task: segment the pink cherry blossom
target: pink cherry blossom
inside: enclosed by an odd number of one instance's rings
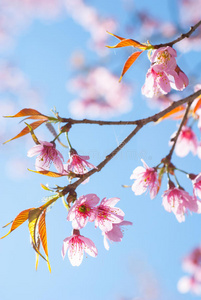
[[[121,199],[117,198],[112,198],[108,199],[104,198],[101,202],[100,205],[95,208],[96,210],[95,227],[99,227],[102,231],[107,232],[111,230],[112,230],[114,224],[116,224],[122,222],[124,217],[124,212],[119,208],[114,207],[116,204]]]
[[[39,171],[48,170],[50,167],[50,163],[51,165],[52,161],[55,167],[59,173],[63,173],[64,170],[62,160],[64,160],[62,154],[55,148],[55,144],[44,141],[40,141],[40,144],[34,146],[28,151],[27,156],[30,157],[37,155],[39,156],[36,159],[35,166],[37,171]]]
[[[77,174],[83,174],[87,172],[87,168],[93,169],[93,168],[97,169],[97,167],[92,164],[86,161],[90,159],[90,157],[88,156],[82,156],[78,155],[76,150],[71,148],[70,153],[70,157],[68,163],[68,171],[71,171]]]
[[[79,197],[70,209],[68,213],[67,219],[68,221],[72,221],[72,224],[73,228],[78,229],[82,228],[86,225],[87,221],[92,222],[94,221],[96,216],[95,213],[94,207],[98,204],[100,199],[94,194],[87,194],[87,195]]]
[[[141,158],[141,160],[143,163],[144,167],[139,166],[134,170],[132,175],[131,175],[130,179],[134,179],[135,181],[132,186],[132,189],[135,194],[135,195],[139,195],[143,194],[148,188],[150,191],[150,196],[152,200],[157,194],[159,189],[159,182],[157,177],[157,173],[156,169],[148,167],[148,166]]]
[[[90,239],[80,235],[79,230],[74,229],[73,231],[73,235],[64,239],[63,243],[62,252],[62,257],[64,258],[66,254],[66,253],[68,249],[68,257],[70,261],[73,266],[78,266],[82,263],[84,251],[88,254],[93,257],[97,257],[98,251],[95,245]]]
[[[187,126],[183,126],[176,143],[175,149],[175,153],[180,157],[183,157],[187,155],[190,151],[195,155],[197,152],[198,143],[197,138],[195,134],[191,128]],[[176,132],[172,134],[171,139],[175,137]],[[173,142],[170,142],[170,144],[171,146]]]
[[[200,209],[201,205],[200,201],[195,197],[190,196],[187,192],[179,188],[173,187],[164,192],[162,196],[163,197],[162,204],[164,207],[166,211],[174,213],[176,217],[179,222],[184,222],[185,220],[185,214],[187,214],[188,210],[192,212],[200,213]]]
[[[114,242],[121,242],[122,238],[123,238],[123,234],[121,226],[128,225],[132,225],[132,222],[127,221],[123,221],[117,224],[113,224],[113,226],[112,230],[105,232],[103,231],[102,233],[104,237],[104,245],[107,251],[108,249],[109,251],[109,245],[107,239]]]
[[[191,291],[193,293],[197,295],[201,295],[201,282],[197,281],[193,276],[191,277],[187,276],[182,276],[178,282],[177,287],[179,292],[183,294]]]
[[[152,53],[150,57],[150,60],[152,64],[157,65],[158,69],[160,66],[160,71],[165,71],[175,69],[177,65],[175,57],[177,56],[176,50],[169,46],[165,47],[162,47],[152,51]]]

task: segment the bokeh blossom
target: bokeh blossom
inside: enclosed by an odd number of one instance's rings
[[[62,257],[64,258],[66,254],[66,253],[68,249],[68,257],[72,266],[78,266],[82,263],[84,252],[88,254],[93,257],[97,257],[98,251],[95,245],[90,239],[80,235],[79,230],[74,229],[73,231],[73,235],[64,239],[63,243],[62,252]]]
[[[28,151],[27,156],[30,157],[34,157],[32,156],[38,155],[36,159],[35,166],[37,171],[40,171],[49,170],[50,166],[52,162],[59,173],[63,173],[64,170],[62,161],[64,160],[62,155],[56,148],[54,143],[50,143],[45,141],[40,141],[40,144],[34,146]]]
[[[132,186],[132,189],[135,194],[136,195],[140,195],[144,193],[148,188],[150,191],[150,196],[152,200],[157,194],[160,186],[159,183],[156,169],[148,167],[148,165],[141,159],[142,162],[144,167],[140,166],[134,169],[133,173],[130,178],[130,179],[134,179],[135,181]]]
[[[190,153],[188,152],[192,152],[195,156],[197,152],[198,143],[197,138],[194,132],[191,128],[192,127],[184,126],[183,126],[178,137],[175,148],[175,153],[180,157],[184,157]],[[172,134],[171,138],[172,140],[175,136],[176,132]],[[170,142],[170,145],[172,145],[172,142]]]

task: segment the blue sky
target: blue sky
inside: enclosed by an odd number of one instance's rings
[[[118,300],[122,299],[157,300],[192,300],[197,298],[191,294],[183,295],[179,294],[176,286],[179,279],[184,273],[181,267],[181,261],[184,256],[200,243],[200,216],[195,214],[187,217],[185,223],[179,224],[174,215],[166,212],[161,204],[161,194],[166,188],[166,179],[164,180],[159,195],[152,201],[147,193],[137,197],[131,190],[121,186],[131,184],[130,176],[135,168],[141,164],[142,157],[150,167],[158,164],[169,151],[168,141],[170,136],[176,129],[176,123],[168,120],[156,125],[150,124],[143,128],[129,144],[100,172],[91,177],[89,183],[78,188],[77,192],[80,196],[89,193],[96,193],[100,199],[114,197],[118,197],[122,200],[117,204],[125,213],[125,219],[134,223],[125,229],[122,243],[112,243],[108,252],[103,245],[103,238],[99,229],[95,229],[93,224],[88,224],[81,233],[93,240],[99,251],[97,258],[85,257],[80,267],[72,267],[67,257],[63,260],[61,256],[62,240],[71,234],[71,225],[66,219],[67,213],[60,199],[47,214],[47,231],[49,252],[52,274],[49,273],[45,262],[40,259],[38,270],[35,272],[35,254],[30,245],[27,222],[0,243],[0,262],[1,268],[0,299],[4,300],[17,299],[60,300],[64,299],[77,300]],[[126,58],[131,52],[127,49],[112,49],[106,62],[86,45],[90,34],[65,14],[60,19],[52,21],[35,20],[16,38],[14,47],[1,53],[2,58],[13,62],[27,77],[31,87],[35,87],[43,100],[32,104],[44,114],[51,114],[50,110],[55,106],[63,117],[71,116],[68,108],[70,102],[75,96],[66,89],[66,82],[76,74],[69,63],[74,50],[84,51],[88,65],[103,64],[119,76]],[[27,151],[33,144],[31,137],[20,139],[1,146],[1,197],[0,226],[4,225],[10,221],[21,211],[28,208],[41,206],[42,199],[50,194],[40,188],[40,183],[54,185],[67,184],[65,179],[52,179],[29,172],[27,168],[34,169],[34,160],[26,157]],[[92,163],[96,165],[130,133],[132,126],[106,126],[75,125],[70,132],[71,145],[82,155],[89,155]],[[146,99],[140,93],[149,63],[145,53],[128,72],[123,79],[134,87],[135,92],[132,98],[134,108],[129,113],[112,118],[114,120],[132,120],[148,116],[158,111],[158,107],[150,108]],[[127,11],[123,9],[126,1],[96,1],[88,0],[87,4],[96,8],[101,15],[115,17],[119,24],[116,34],[122,35],[128,34],[125,29],[129,19]],[[164,20],[171,20],[172,16],[168,5],[178,1],[141,1],[135,0],[135,4],[138,9],[144,9]],[[173,163],[188,171],[196,173],[200,172],[199,159],[190,154],[184,160],[173,155]],[[187,72],[196,73],[195,68],[200,53],[193,52],[188,54],[178,54],[179,65]],[[3,142],[18,133],[23,124],[18,124],[18,120],[5,120],[7,129],[2,138]],[[13,97],[14,107],[19,110],[31,102]],[[45,128],[37,131],[39,136],[51,139],[51,136]],[[190,82],[188,89],[180,95],[190,95],[194,82]],[[16,162],[19,158],[24,162],[21,173]],[[185,186],[191,192],[190,185],[182,174]],[[9,95],[2,94],[0,102],[7,101]],[[68,151],[59,147],[66,159],[68,159]],[[109,38],[108,43],[112,45],[117,42],[115,38]],[[7,232],[7,228],[1,230],[1,237]],[[197,76],[197,84],[201,77]]]

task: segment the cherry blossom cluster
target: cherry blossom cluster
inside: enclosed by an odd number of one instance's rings
[[[180,69],[176,62],[175,58],[177,55],[176,50],[169,46],[165,47],[161,47],[158,49],[153,50],[149,58],[151,62],[151,66],[148,71],[146,77],[145,83],[142,89],[142,94],[149,98],[151,98],[155,96],[159,96],[163,94],[166,94],[170,92],[171,88],[182,91],[189,83],[188,78],[184,72]]]
[[[181,277],[179,281],[177,286],[179,291],[182,293],[186,293],[190,291],[200,296],[201,292],[201,247],[197,247],[188,255],[183,259],[182,264],[183,270],[188,273],[189,273],[189,276],[185,276]]]
[[[140,166],[136,168],[130,178],[135,180],[132,186],[132,189],[135,195],[140,195],[149,190],[151,199],[155,198],[160,188],[161,182],[164,172],[168,172],[168,185],[167,190],[163,192],[162,199],[162,204],[164,208],[167,212],[173,212],[175,215],[178,222],[185,222],[185,215],[189,212],[201,213],[201,201],[197,197],[201,198],[201,174],[198,175],[188,174],[188,176],[192,182],[193,192],[192,196],[179,185],[177,179],[175,175],[175,167],[170,163],[164,164],[161,168],[158,166],[154,168],[151,168],[142,160],[144,167]],[[177,182],[177,187],[170,178],[170,175],[174,175]]]
[[[82,196],[76,199],[76,192],[74,198],[71,197],[67,198],[68,206],[71,205],[68,213],[67,220],[72,222],[73,232],[72,236],[66,238],[63,244],[62,253],[63,259],[65,256],[68,249],[68,256],[70,261],[73,266],[79,266],[83,259],[83,255],[84,251],[93,257],[97,256],[98,252],[96,247],[90,239],[80,235],[80,229],[86,226],[87,222],[94,222],[96,227],[101,229],[104,240],[104,245],[107,250],[109,250],[109,245],[107,240],[118,242],[122,241],[123,234],[121,228],[124,225],[132,225],[132,223],[124,220],[124,212],[119,208],[115,207],[116,203],[121,199],[117,198],[112,198],[108,199],[104,198],[98,206],[100,200],[98,196],[94,194],[90,194]],[[53,163],[56,169],[60,174],[68,176],[69,179],[79,175],[85,174],[87,172],[87,168],[96,168],[95,166],[88,162],[89,156],[82,156],[78,155],[76,149],[70,148],[68,164],[63,164],[64,159],[61,153],[57,150],[54,142],[38,141],[38,144],[34,146],[29,150],[27,155],[30,157],[37,155],[35,166],[37,171],[44,171],[49,170],[51,163]]]
[[[108,199],[104,198],[98,206],[100,200],[98,196],[94,194],[87,194],[89,195],[84,195],[78,198],[71,207],[68,213],[67,220],[72,222],[73,232],[72,236],[65,238],[63,244],[62,253],[63,259],[65,256],[68,249],[68,256],[70,261],[73,266],[78,266],[82,263],[83,255],[84,251],[93,257],[97,256],[98,252],[96,247],[90,239],[80,235],[80,229],[86,226],[87,222],[94,222],[95,226],[100,228],[102,232],[104,239],[104,245],[107,250],[109,250],[109,245],[107,241],[108,240],[115,242],[119,242],[122,240],[123,234],[120,226],[127,225],[132,225],[132,223],[128,221],[124,221],[124,212],[119,208],[115,207],[116,203],[121,199],[117,198],[112,198]]]

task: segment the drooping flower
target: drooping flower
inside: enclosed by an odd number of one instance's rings
[[[78,155],[76,150],[72,148],[71,147],[70,153],[70,157],[68,163],[68,170],[73,172],[77,174],[82,174],[86,173],[87,169],[88,168],[94,169],[93,168],[97,169],[97,167],[92,164],[86,161],[90,159],[90,157],[88,156],[82,156]]]
[[[190,151],[196,156],[198,144],[197,138],[195,134],[191,128],[187,126],[183,126],[180,133],[176,143],[175,149],[175,153],[180,157],[183,157],[187,155]],[[171,139],[175,137],[176,132],[172,134]],[[172,142],[170,142],[170,145],[172,145]]]
[[[122,222],[124,217],[124,213],[120,208],[114,207],[116,204],[121,199],[117,198],[111,198],[109,199],[105,198],[101,201],[100,205],[95,208],[96,210],[95,227],[99,227],[102,231],[107,232],[113,229],[113,224],[116,224]]]
[[[98,204],[100,199],[94,194],[87,194],[87,195],[79,197],[70,209],[68,213],[67,219],[68,221],[72,221],[72,227],[76,229],[78,229],[82,228],[86,225],[87,221],[92,222],[95,220],[95,212],[94,207]]]
[[[163,47],[153,50],[151,56],[149,58],[152,64],[150,68],[147,73],[145,83],[142,88],[142,94],[150,98],[157,96],[157,97],[170,92],[171,88],[182,91],[189,83],[188,77],[186,75],[179,67],[176,62],[175,58],[177,55],[176,51],[172,47],[168,46],[167,47]]]
[[[166,211],[174,213],[176,217],[179,222],[184,222],[185,220],[185,216],[188,212],[189,211],[199,213],[201,212],[200,208],[201,206],[201,202],[194,196],[190,196],[185,190],[178,188],[174,187],[173,183],[172,182],[172,187],[165,191],[162,196],[163,197],[162,204],[164,207]]]
[[[144,167],[140,166],[136,168],[130,178],[130,179],[134,179],[135,181],[132,186],[132,189],[135,194],[135,195],[139,195],[143,194],[148,188],[150,191],[150,196],[152,200],[157,194],[160,186],[158,178],[156,169],[148,167],[148,166],[144,161],[142,158],[141,160],[143,163]]]
[[[81,235],[80,234],[79,230],[74,229],[73,231],[73,235],[64,239],[63,243],[62,252],[62,257],[64,258],[66,254],[66,253],[68,249],[68,257],[70,261],[73,266],[78,266],[82,263],[84,251],[88,254],[93,257],[97,257],[98,251],[95,245],[90,239],[85,237]]]
[[[112,230],[105,232],[103,231],[102,233],[104,237],[104,245],[107,251],[108,249],[109,251],[109,245],[107,239],[114,242],[121,242],[122,238],[123,238],[123,234],[121,226],[128,225],[132,225],[132,222],[128,221],[123,221],[117,224],[113,224],[113,226]]]
[[[28,152],[27,155],[28,157],[32,157],[36,155],[38,155],[38,157],[36,159],[35,166],[37,171],[49,170],[47,169],[49,169],[52,162],[59,173],[63,173],[64,170],[62,160],[64,160],[62,155],[56,148],[54,143],[50,143],[45,141],[40,141],[40,144],[38,145],[33,146]]]

